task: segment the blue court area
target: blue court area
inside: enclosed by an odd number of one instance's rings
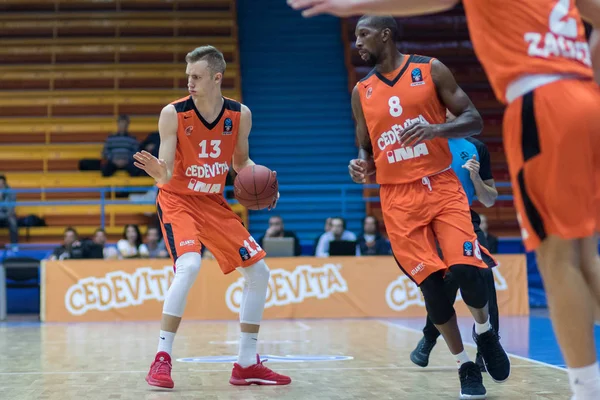
[[[552,325],[545,309],[534,309],[530,317],[500,317],[500,332],[501,340],[506,351],[510,354],[557,367],[564,368],[565,364],[552,329]],[[393,320],[389,322],[407,329],[420,331],[424,325],[424,319],[402,319],[400,320]],[[461,317],[459,323],[463,340],[469,344],[474,344],[471,334],[473,319]],[[600,326],[596,324],[595,329],[596,344],[600,343]],[[474,356],[474,348],[467,349],[469,354]],[[600,351],[597,346],[598,357],[600,358]]]

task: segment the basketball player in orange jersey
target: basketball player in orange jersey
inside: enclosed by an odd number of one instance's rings
[[[600,81],[600,0],[463,0],[474,49],[488,76],[498,99],[507,104],[504,120],[504,140],[517,212],[526,249],[536,250],[539,268],[544,282],[553,326],[567,365],[574,400],[600,399],[600,371],[596,356],[593,329],[594,322],[593,305],[600,305],[600,264],[597,235],[600,220],[600,90],[593,80]],[[306,16],[327,13],[350,15],[366,12],[389,13],[406,16],[446,10],[455,6],[456,0],[289,0],[292,7],[303,9]],[[588,47],[581,18],[585,19],[595,28]]]
[[[349,170],[354,182],[363,183],[367,175],[375,173],[379,184],[383,215],[395,258],[403,272],[421,288],[429,316],[443,336],[456,360],[461,384],[461,399],[483,399],[486,393],[480,370],[469,358],[464,349],[452,302],[444,293],[444,274],[451,271],[475,320],[473,334],[487,371],[496,382],[504,382],[510,376],[510,362],[489,322],[487,287],[480,271],[489,267],[482,261],[482,251],[491,258],[487,250],[479,245],[472,223],[468,200],[459,180],[451,168],[452,157],[447,139],[473,136],[481,132],[483,121],[471,101],[458,85],[448,68],[436,59],[422,56],[401,54],[396,47],[397,25],[393,17],[362,16],[356,27],[356,46],[363,60],[374,65],[374,69],[355,86],[352,95],[352,108],[357,123],[356,134],[360,148],[358,159],[350,161]],[[451,121],[446,120],[446,108],[457,117]],[[439,244],[445,260],[438,256],[434,235]]]
[[[202,46],[186,55],[189,96],[175,101],[162,109],[159,120],[160,146],[158,159],[145,151],[135,155],[136,165],[155,179],[160,189],[157,199],[157,211],[176,272],[164,302],[158,350],[146,379],[150,385],[168,388],[175,387],[171,375],[172,363],[171,358],[173,341],[183,314],[187,296],[198,274],[201,263],[201,244],[206,245],[211,250],[225,275],[237,269],[245,278],[240,315],[241,332],[238,359],[233,368],[230,383],[234,385],[288,385],[291,378],[275,373],[262,364],[257,354],[257,338],[265,304],[270,272],[263,259],[266,254],[243,226],[241,219],[231,210],[223,196],[223,190],[230,165],[237,171],[255,164],[249,157],[248,138],[252,123],[250,110],[244,105],[222,96],[221,85],[226,66],[222,53],[212,46]],[[278,195],[273,200],[272,209],[276,204]]]

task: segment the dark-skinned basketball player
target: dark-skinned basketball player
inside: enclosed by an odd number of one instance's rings
[[[233,368],[230,383],[234,385],[288,385],[291,378],[276,373],[264,366],[257,354],[257,338],[265,304],[270,271],[263,259],[267,255],[245,228],[240,218],[229,207],[223,195],[226,178],[230,165],[237,171],[255,164],[249,157],[249,136],[252,123],[251,111],[245,105],[222,96],[221,85],[226,66],[223,54],[212,46],[202,46],[188,53],[186,57],[189,95],[164,107],[159,118],[160,147],[158,159],[147,152],[135,153],[135,164],[155,179],[160,189],[157,199],[157,211],[176,271],[164,301],[158,350],[145,380],[152,386],[173,388],[171,355],[174,338],[180,324],[186,303],[187,296],[199,272],[201,264],[201,246],[206,245],[214,255],[223,273],[227,274],[237,270],[245,279],[240,315],[240,339],[238,359]],[[275,206],[279,195],[277,194],[270,208]]]
[[[504,382],[510,376],[510,362],[489,322],[487,287],[479,270],[489,268],[482,260],[482,252],[491,257],[485,248],[480,246],[472,225],[467,197],[457,177],[451,168],[452,158],[447,139],[478,135],[482,129],[481,117],[468,97],[457,84],[449,69],[438,60],[424,56],[401,54],[396,47],[397,24],[393,17],[363,16],[356,26],[356,45],[362,59],[374,66],[373,70],[357,84],[352,94],[352,107],[356,122],[356,134],[360,149],[358,158],[350,162],[349,170],[354,182],[364,183],[367,175],[375,173],[379,184],[383,215],[395,258],[403,272],[419,286],[423,294],[429,317],[443,336],[458,365],[462,399],[483,399],[486,393],[480,370],[469,358],[464,349],[453,306],[444,291],[444,273],[451,271],[475,320],[473,334],[489,375],[497,382]],[[446,108],[457,118],[446,123]],[[437,255],[436,238],[444,255],[444,261]]]

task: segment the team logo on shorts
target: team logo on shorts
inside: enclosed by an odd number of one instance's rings
[[[412,70],[411,74],[412,82],[411,86],[415,86],[422,85],[426,82],[423,81],[423,78],[421,70],[418,68],[416,68]]]
[[[239,250],[239,253],[241,257],[242,261],[245,261],[250,259],[251,257],[248,251],[245,247],[241,247]]]
[[[232,134],[233,126],[232,120],[230,118],[226,118],[224,122],[224,130],[222,134],[225,135],[230,135]]]
[[[473,244],[470,242],[464,242],[463,247],[463,255],[466,256],[472,257],[474,253]]]
[[[366,98],[369,99],[372,95],[373,90],[372,87],[369,87],[366,93]]]

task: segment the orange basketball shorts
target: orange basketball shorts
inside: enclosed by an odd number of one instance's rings
[[[528,251],[535,250],[548,235],[553,235],[566,239],[584,238],[598,232],[600,217],[600,88],[592,81],[564,79],[541,87],[513,101],[506,109],[504,120],[504,145],[509,167],[514,197],[514,202],[525,246]]]
[[[174,262],[183,254],[189,252],[200,252],[203,244],[212,252],[224,274],[230,273],[238,267],[249,267],[263,258],[267,255],[246,229],[238,215],[232,211],[224,197],[220,194],[194,195],[196,196],[175,194],[164,190],[160,190],[157,199],[157,209],[163,233],[169,253]]]
[[[464,191],[453,170],[448,170],[412,183],[393,185],[380,185],[380,196],[384,220],[395,258],[403,272],[418,285],[434,272],[459,264],[475,266],[481,268],[489,268],[482,260],[482,251],[491,258],[488,251],[479,244],[473,226],[468,202]],[[445,260],[440,259],[435,242],[437,238]]]

